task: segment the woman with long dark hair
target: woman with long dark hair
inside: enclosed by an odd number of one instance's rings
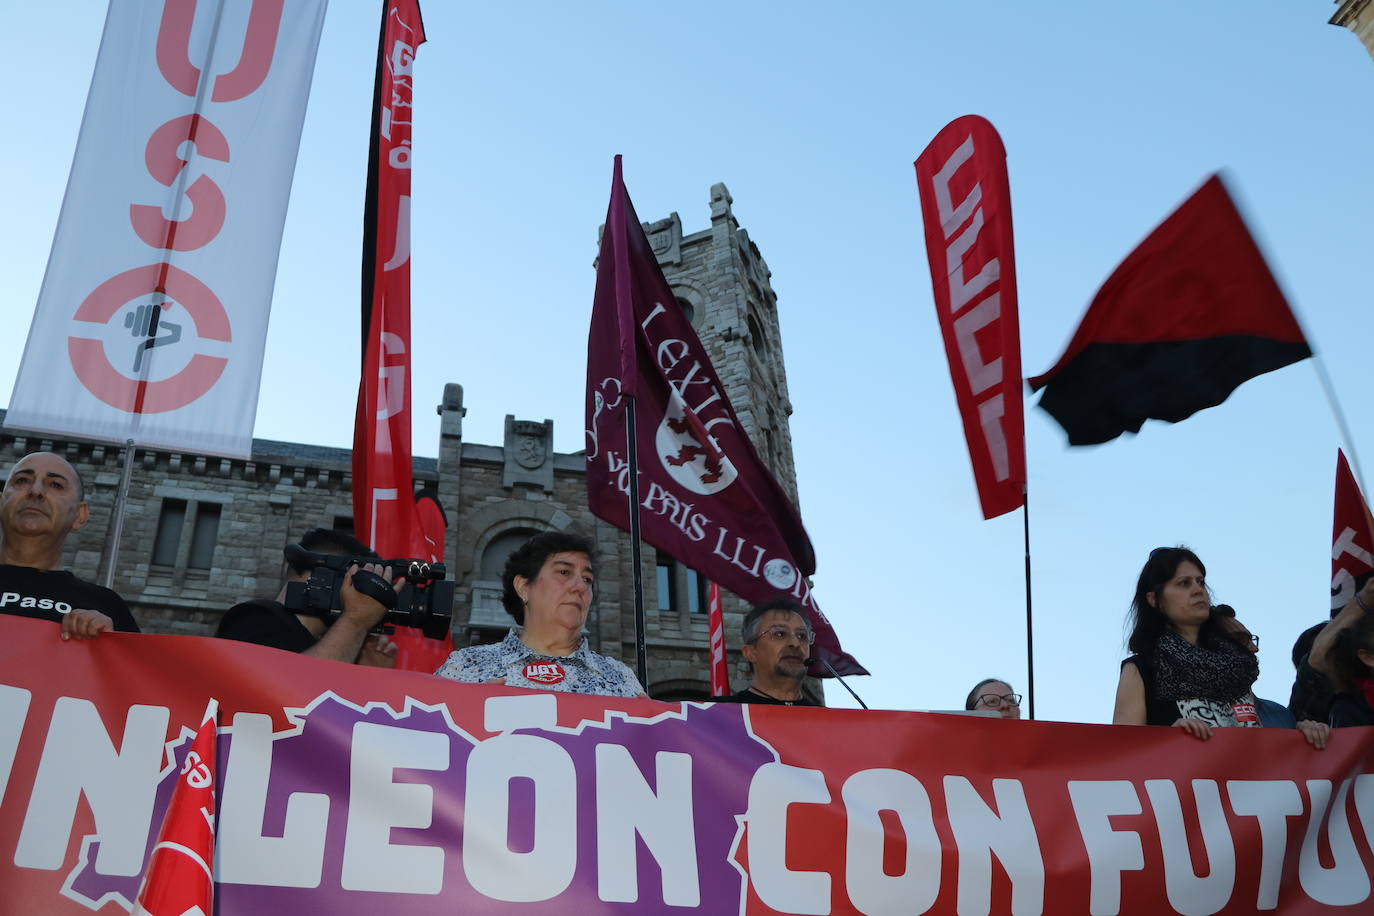
[[[1153,550],[1139,575],[1130,614],[1131,632],[1127,645],[1133,654],[1122,663],[1112,723],[1121,724],[1177,726],[1200,739],[1208,739],[1214,726],[1260,726],[1252,686],[1258,675],[1257,658],[1226,635],[1213,612],[1211,594],[1206,583],[1206,568],[1196,554],[1185,546]]]

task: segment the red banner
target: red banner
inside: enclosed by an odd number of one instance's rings
[[[352,460],[354,525],[357,536],[385,558],[413,558],[439,563],[444,557],[445,524],[437,503],[428,508],[415,499],[411,445],[410,224],[414,55],[426,38],[417,0],[388,0],[384,5],[378,57],[364,234],[362,315],[363,357]],[[398,668],[434,671],[452,649],[451,639],[431,640],[411,628],[399,627],[396,634]]]
[[[386,557],[413,557],[432,561],[443,559],[424,538],[415,509],[411,446],[410,269],[410,190],[411,186],[413,73],[416,51],[425,38],[416,0],[390,0],[384,5],[374,104],[373,130],[365,220],[362,312],[363,360],[353,454],[353,501],[355,530],[358,538]]]
[[[710,662],[710,682],[711,696],[716,697],[732,694],[727,662],[723,612],[719,584],[711,581],[708,593],[708,611]]]
[[[817,636],[813,653],[828,660],[840,674],[868,674],[844,649],[812,595],[807,578],[816,570],[813,548],[793,504],[754,450],[697,335],[675,299],[653,253],[624,186],[619,155],[615,160],[611,197],[601,243],[588,344],[586,465],[589,506],[595,515],[623,529],[629,530],[629,472],[627,404],[634,403],[642,539],[749,601],[758,602],[788,594],[804,605]],[[828,676],[818,664],[812,674]]]
[[[967,114],[944,127],[915,161],[935,303],[983,513],[989,519],[1023,506],[1026,475],[1018,310],[1011,211],[1006,156],[1000,136],[987,120]]]
[[[1374,529],[1369,510],[1343,452],[1338,449],[1333,520],[1332,570],[1331,593],[1331,614],[1336,614],[1351,601],[1374,567]]]
[[[1206,743],[1170,728],[1060,724],[919,713],[621,700],[458,683],[414,673],[347,666],[231,641],[124,633],[64,644],[51,622],[0,615],[0,914],[84,914],[110,903],[128,910],[209,694],[220,697],[217,910],[223,916],[269,913],[594,913],[1131,914],[1354,913],[1369,905],[1374,854],[1374,730],[1338,729],[1325,751],[1315,751],[1292,729],[1221,729]]]

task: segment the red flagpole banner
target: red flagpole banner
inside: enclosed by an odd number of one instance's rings
[[[1009,186],[1005,150],[996,129],[983,117],[968,115],[954,120],[939,132],[915,162],[935,304],[983,513],[988,520],[1023,506],[1026,479],[1023,405],[1017,293]]]
[[[221,726],[215,761],[222,785],[217,834],[216,905],[219,916],[479,913],[900,914],[1307,914],[1368,912],[1374,863],[1374,731],[1338,729],[1325,751],[1314,751],[1294,729],[1221,729],[1206,743],[1171,728],[1082,725],[918,713],[626,700],[452,682],[419,674],[341,665],[232,641],[116,633],[65,644],[50,622],[0,615],[0,916],[128,911],[182,770],[208,694],[220,698]]]
[[[1039,403],[1067,432],[1070,446],[1107,442],[1125,432],[1137,433],[1148,418],[1176,423],[1203,409],[1221,404],[1243,381],[1312,356],[1296,318],[1219,176],[1214,175],[1157,227],[1122,262],[1100,288],[1061,359],[1043,375],[1027,380],[1033,390],[1045,389]]]
[[[719,584],[711,581],[708,593],[708,606],[711,696],[715,697],[726,696],[732,694],[726,651],[723,611]]]
[[[212,698],[206,710],[200,727],[178,771],[163,824],[151,853],[133,916],[211,916],[214,908],[214,884],[213,873],[216,815],[216,771],[217,703]]]
[[[1363,497],[1343,451],[1338,449],[1333,520],[1332,572],[1331,591],[1331,614],[1336,614],[1348,604],[1364,584],[1374,567],[1374,526],[1368,505]]]
[[[601,243],[588,346],[587,407],[587,485],[590,508],[600,519],[629,530],[626,404],[631,397],[636,402],[642,539],[750,602],[789,594],[804,605],[817,636],[814,653],[830,662],[842,675],[868,673],[843,648],[813,596],[806,578],[815,572],[814,550],[793,504],[755,452],[695,331],[679,307],[651,249],[626,190],[619,155],[615,160],[611,197]]]
[[[252,4],[177,0],[120,0],[110,3],[77,145],[49,260],[5,423],[9,426],[249,458],[266,334],[284,221],[325,9],[326,0],[256,0]],[[60,13],[46,41],[62,41]]]
[[[410,249],[413,83],[416,54],[425,37],[418,0],[386,0],[383,6],[375,84],[371,149],[365,210],[362,273],[362,362],[352,462],[354,525],[357,536],[385,558],[414,558],[432,562],[443,561],[445,522],[437,502],[426,508],[414,495],[412,452]],[[452,649],[451,639],[429,640],[409,627],[396,630],[398,668],[434,671]]]

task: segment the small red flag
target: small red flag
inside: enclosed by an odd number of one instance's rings
[[[1331,614],[1336,614],[1348,604],[1364,584],[1374,567],[1374,529],[1369,508],[1363,497],[1343,452],[1338,449],[1333,522],[1331,601]]]
[[[983,513],[988,520],[1024,505],[1026,474],[1018,310],[1009,186],[1004,146],[992,124],[980,117],[968,114],[943,128],[915,161],[935,303]]]
[[[710,585],[708,602],[711,696],[716,697],[727,696],[732,694],[727,662],[722,604],[719,584],[713,581]]]
[[[1065,353],[1050,371],[1028,380],[1032,390],[1046,389],[1039,403],[1067,431],[1070,445],[1098,445],[1127,431],[1138,432],[1147,418],[1176,423],[1203,409],[1222,403],[1243,381],[1312,356],[1299,325],[1219,176],[1213,176],[1130,253],[1098,291]]]
[[[166,814],[148,863],[133,916],[212,916],[214,889],[213,865],[217,807],[215,790],[216,770],[217,701],[212,699],[207,706],[201,725],[185,758],[175,784]]]

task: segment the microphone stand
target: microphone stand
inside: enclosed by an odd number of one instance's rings
[[[830,673],[850,694],[860,705],[863,709],[868,710],[869,708],[865,702],[852,690],[829,662],[825,659],[820,657],[806,659],[806,663],[809,668],[811,663],[819,661]]]

